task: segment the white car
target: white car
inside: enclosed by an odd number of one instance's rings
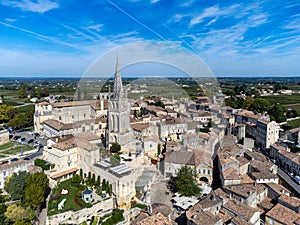
[[[39,141],[35,141],[34,143],[33,141],[33,146],[36,147],[37,147],[41,144],[40,143]]]
[[[293,178],[294,176],[295,175],[291,172],[288,172],[288,175]]]

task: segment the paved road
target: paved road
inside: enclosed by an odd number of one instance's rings
[[[298,184],[289,176],[282,170],[279,167],[278,170],[278,175],[287,183],[300,195],[300,185]]]
[[[166,194],[166,192],[170,192],[167,187],[165,182],[160,182],[152,185],[150,194],[151,198],[151,202],[152,204],[157,203],[161,203],[166,205],[172,208],[171,198],[172,198],[171,194],[172,193]]]
[[[29,105],[35,105],[35,103],[25,103],[25,104],[14,106],[14,108],[18,108],[23,107]]]

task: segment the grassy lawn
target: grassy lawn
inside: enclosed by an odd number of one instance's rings
[[[74,199],[76,194],[79,189],[72,186],[71,183],[71,179],[64,181],[58,185],[58,187],[54,189],[52,189],[52,193],[50,194],[55,194],[59,195],[59,198],[54,200],[55,199],[50,199],[48,205],[48,215],[52,215],[60,213],[71,210],[73,211],[77,211],[83,208],[79,205],[77,205]],[[66,201],[63,208],[60,210],[58,210],[58,205],[65,197],[66,199]],[[60,193],[62,189],[66,189],[70,192],[66,195],[60,195]]]
[[[9,149],[1,152],[1,153],[6,154],[12,155],[19,154],[22,147],[22,151],[24,152],[29,151],[33,149],[33,147],[25,145],[20,145],[22,146],[19,146],[12,148]]]
[[[4,158],[8,156],[6,155],[0,154],[0,158]]]
[[[1,145],[0,146],[0,150],[2,150],[13,147],[14,146],[14,142],[8,142],[8,143]]]

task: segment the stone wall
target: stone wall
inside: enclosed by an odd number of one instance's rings
[[[79,224],[85,221],[89,220],[94,216],[101,217],[112,212],[113,208],[113,199],[111,198],[104,201],[102,201],[94,205],[90,208],[85,208],[81,210],[75,212],[71,211],[63,212],[65,213],[57,214],[52,216],[48,216],[47,219],[46,224],[49,225],[70,224]]]
[[[9,142],[9,134],[8,130],[0,130],[0,145],[4,144],[8,142]]]

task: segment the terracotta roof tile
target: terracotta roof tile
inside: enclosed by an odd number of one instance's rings
[[[283,224],[289,225],[293,225],[296,223],[294,223],[295,221],[300,219],[300,214],[299,214],[288,208],[278,203],[270,211],[266,213],[266,216],[275,220]]]

